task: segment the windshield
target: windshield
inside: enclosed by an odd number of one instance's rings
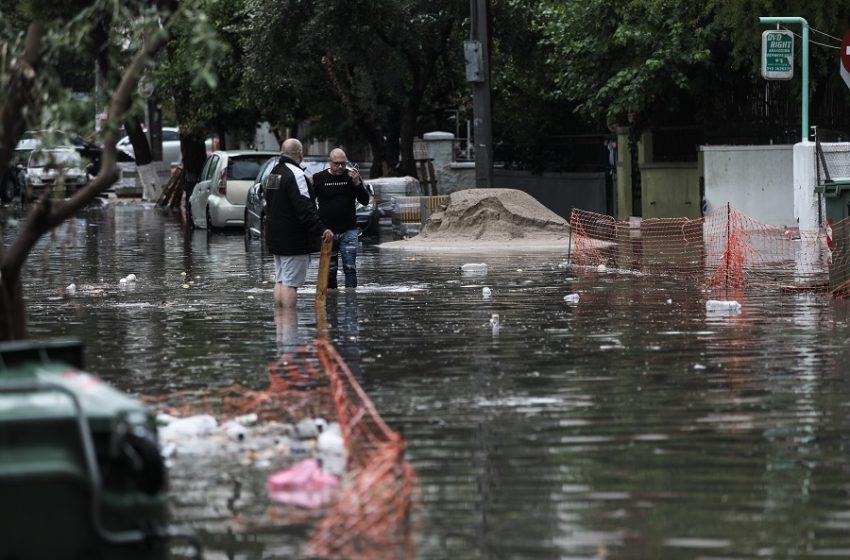
[[[44,167],[50,163],[58,167],[77,167],[81,164],[81,159],[77,151],[63,150],[61,151],[45,151],[33,152],[30,158],[29,167],[38,168]]]

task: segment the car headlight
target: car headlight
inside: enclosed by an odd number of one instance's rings
[[[30,173],[28,176],[28,180],[34,185],[42,185],[43,183],[41,176],[36,174]]]

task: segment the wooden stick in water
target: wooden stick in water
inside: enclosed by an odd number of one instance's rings
[[[332,240],[328,240],[322,239],[319,264],[316,282],[316,306],[317,312],[320,307],[324,310],[326,300],[330,260],[332,249]]]

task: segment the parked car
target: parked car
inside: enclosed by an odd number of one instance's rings
[[[30,155],[27,167],[26,189],[22,195],[22,199],[30,200],[36,198],[43,190],[61,188],[63,196],[70,197],[89,182],[89,174],[83,166],[83,162],[79,152],[70,147],[55,148],[34,150]]]
[[[264,237],[265,213],[266,202],[264,196],[264,188],[269,174],[278,161],[279,157],[273,157],[264,165],[248,193],[245,210],[245,234],[248,239]],[[367,182],[366,188],[370,195],[370,202],[365,206],[355,201],[356,222],[361,236],[368,236],[377,235],[379,231],[379,215],[372,185]],[[310,176],[328,167],[326,159],[322,161],[310,160],[305,159],[301,164],[305,169],[305,174]]]
[[[248,191],[255,182],[261,168],[270,158],[279,155],[275,152],[236,150],[234,151],[214,151],[207,159],[203,168],[200,181],[196,184],[189,199],[190,221],[195,227],[211,229],[232,226],[243,226],[245,222],[245,208]]]
[[[273,168],[279,161],[279,156],[270,158],[264,163],[247,194],[244,219],[246,239],[259,238],[263,238],[264,236],[266,202],[263,193],[267,178]]]
[[[77,134],[56,130],[28,130],[22,136],[15,148],[13,159],[6,172],[0,180],[0,199],[7,202],[25,191],[27,184],[27,167],[30,156],[34,150],[44,147],[71,147],[80,154],[83,166],[90,175],[94,175],[98,173],[102,156],[102,148],[93,143],[87,141]],[[132,157],[119,151],[117,159],[119,163],[134,162]]]
[[[162,161],[171,164],[179,164],[182,160],[182,155],[179,134],[179,129],[175,127],[162,127]],[[134,149],[128,135],[120,139],[116,145],[119,151],[134,157]],[[209,137],[205,142],[207,154],[212,153],[213,140]]]

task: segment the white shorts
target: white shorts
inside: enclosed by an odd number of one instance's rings
[[[308,268],[311,260],[311,255],[307,254],[301,255],[288,255],[284,256],[278,255],[274,255],[275,271],[275,281],[289,287],[295,288],[299,288],[303,286],[305,282]]]

